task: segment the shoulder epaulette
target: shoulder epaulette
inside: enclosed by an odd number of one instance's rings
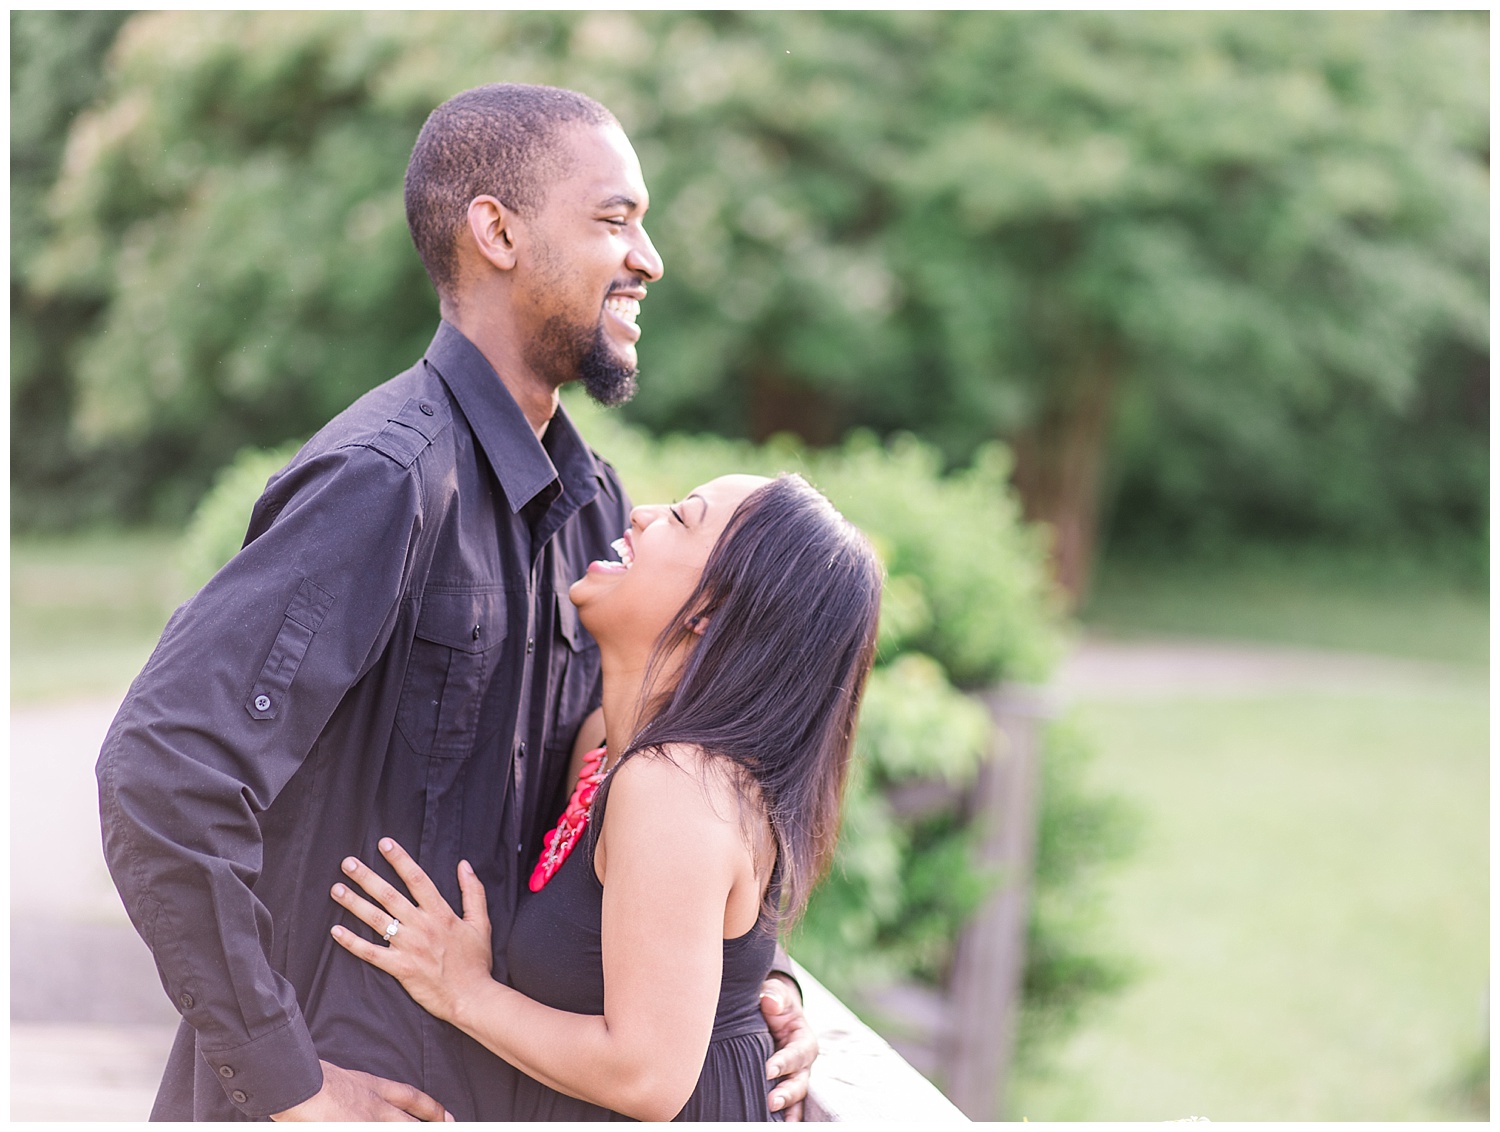
[[[370,441],[370,446],[405,468],[410,466],[441,432],[451,424],[451,414],[445,402],[436,398],[413,398],[406,401],[399,411],[390,417],[382,431]]]

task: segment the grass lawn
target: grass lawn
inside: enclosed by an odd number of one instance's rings
[[[1438,564],[1397,556],[1382,557],[1316,550],[1297,551],[1248,548],[1235,555],[1205,560],[1118,560],[1103,562],[1081,618],[1092,631],[1115,637],[1190,635],[1365,652],[1470,665],[1487,665],[1489,650],[1488,593],[1483,585]]]
[[[1095,784],[1132,800],[1146,816],[1143,846],[1104,885],[1117,948],[1139,964],[1135,979],[1121,995],[1093,1010],[1082,1027],[1054,1053],[1051,1076],[1018,1080],[1012,1090],[1011,1115],[1036,1120],[1171,1120],[1197,1114],[1215,1120],[1429,1120],[1486,1118],[1461,1083],[1485,1048],[1488,981],[1488,703],[1486,682],[1477,674],[1442,693],[1349,697],[1308,693],[1233,700],[1096,701],[1078,706],[1079,722],[1096,741]]]
[[[1116,949],[1137,963],[1137,977],[1121,995],[1088,1009],[1080,1027],[1047,1059],[1052,1071],[1013,1082],[1010,1109],[1016,1119],[1166,1120],[1195,1115],[1224,1120],[1483,1119],[1461,1084],[1484,1050],[1488,960],[1488,609],[1483,593],[1431,577],[1388,577],[1321,564],[1205,566],[1106,566],[1084,619],[1091,629],[1121,635],[1200,635],[1361,650],[1452,662],[1453,681],[1364,697],[1306,692],[1238,699],[1095,700],[1077,705],[1077,719],[1096,746],[1092,784],[1131,800],[1144,816],[1140,850],[1103,881]],[[175,569],[175,537],[151,534],[12,541],[12,696],[16,705],[78,696],[123,694],[186,589]]]
[[[98,695],[122,695],[147,659],[174,607],[187,596],[176,569],[176,534],[156,532],[52,538],[14,538],[11,547],[11,693],[15,704]]]

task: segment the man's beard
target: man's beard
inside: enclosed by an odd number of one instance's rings
[[[602,326],[597,329],[590,347],[578,363],[578,376],[585,390],[594,401],[606,407],[617,406],[631,399],[637,390],[637,369],[618,360],[609,349]]]
[[[593,400],[604,406],[617,406],[629,400],[637,390],[637,369],[619,360],[610,349],[602,323],[590,330],[566,326],[559,317],[549,321],[528,355],[528,361],[537,372],[548,374],[558,386],[576,378]]]

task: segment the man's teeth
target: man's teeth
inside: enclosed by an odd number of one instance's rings
[[[627,541],[623,537],[616,540],[611,544],[611,548],[615,551],[621,562],[628,567],[633,563],[633,554]]]
[[[637,299],[624,297],[615,297],[607,300],[605,304],[606,308],[618,317],[627,322],[634,324],[639,314],[640,305]]]

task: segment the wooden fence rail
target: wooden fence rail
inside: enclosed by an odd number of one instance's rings
[[[1007,683],[980,696],[995,723],[991,748],[973,787],[963,792],[943,781],[906,783],[890,800],[897,813],[908,819],[943,810],[962,812],[977,828],[979,863],[1000,877],[999,884],[961,932],[947,985],[940,988],[903,984],[873,989],[863,1003],[902,1056],[939,1082],[952,1103],[974,1120],[993,1120],[1003,1115],[1022,987],[1039,803],[1043,726],[1058,710],[1053,696],[1044,688]]]

